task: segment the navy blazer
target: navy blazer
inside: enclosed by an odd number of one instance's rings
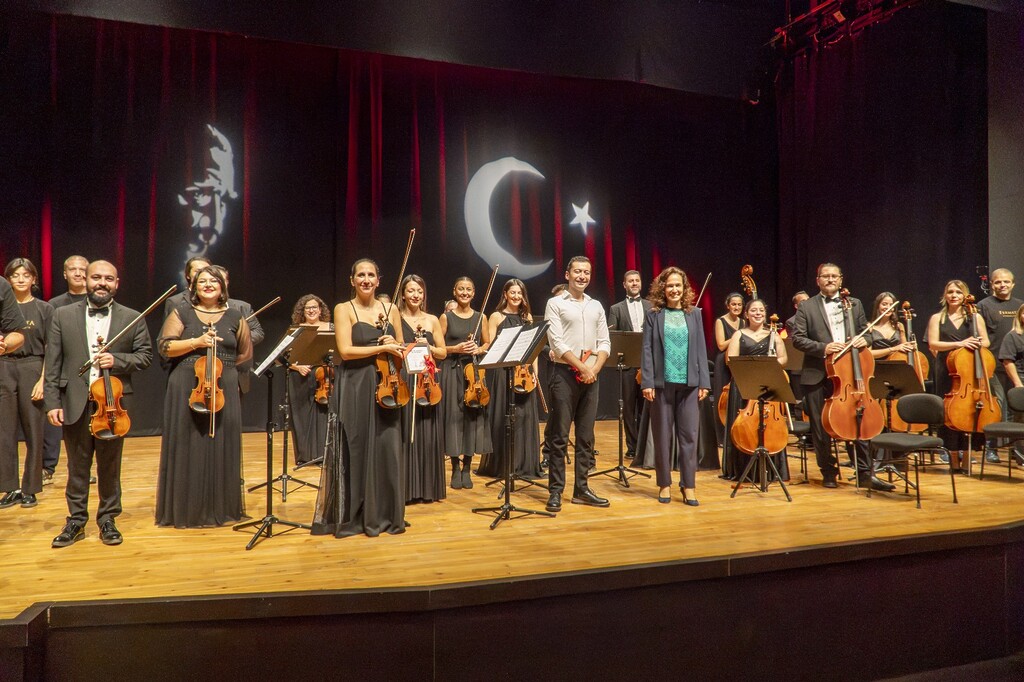
[[[641,388],[664,388],[665,384],[664,327],[665,321],[664,309],[652,310],[646,313],[642,343],[641,380]],[[688,331],[687,386],[711,389],[707,353],[701,309],[693,306],[685,315]]]

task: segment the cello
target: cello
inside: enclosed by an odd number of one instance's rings
[[[763,445],[768,454],[774,454],[783,450],[788,442],[789,430],[783,404],[775,401],[764,401],[763,414],[759,415],[759,400],[750,398],[734,419],[729,433],[734,445],[742,452],[749,455],[754,455],[759,447],[759,430],[763,419],[764,430]],[[770,319],[768,356],[777,357],[776,345],[778,333],[778,316],[773,314]]]
[[[858,335],[854,334],[852,307],[849,291],[843,288],[840,292],[846,336],[849,340],[844,349],[825,358],[826,372],[833,382],[832,395],[826,399],[822,415],[822,424],[827,433],[838,440],[853,441],[870,439],[880,434],[885,424],[881,406],[870,396],[869,383],[874,373],[874,359],[867,345],[858,349],[853,344],[876,323],[877,319]],[[878,319],[889,313],[890,307],[885,309]]]
[[[94,437],[103,440],[113,440],[123,436],[129,431],[131,422],[127,412],[122,406],[123,388],[122,382],[116,377],[111,376],[109,368],[100,368],[101,376],[90,385],[90,398],[96,403],[96,409],[91,418],[90,425],[90,430]],[[98,337],[95,346],[97,355],[104,342],[102,337]]]
[[[952,390],[944,397],[945,425],[951,429],[971,433],[981,433],[986,425],[1000,421],[1002,417],[1001,409],[990,389],[990,381],[995,371],[995,358],[990,350],[979,345],[976,349],[960,348],[949,353],[945,361],[952,383]],[[963,307],[972,337],[978,337],[975,298],[967,294]]]
[[[918,349],[911,352],[894,351],[887,356],[886,360],[907,362],[914,370],[923,387],[930,370],[930,364],[925,354]],[[891,431],[907,433],[920,433],[928,429],[928,424],[908,423],[899,417],[896,407],[898,399],[892,402],[891,413],[889,417],[889,427]],[[916,338],[913,331],[912,324],[915,313],[909,301],[904,301],[901,306],[899,331],[903,341],[916,343]]]

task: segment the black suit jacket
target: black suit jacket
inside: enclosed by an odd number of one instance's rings
[[[633,328],[631,317],[630,317],[626,299],[611,305],[607,319],[609,329],[621,331],[641,331]],[[641,298],[641,302],[644,316],[651,310],[652,306],[651,302],[645,298]]]
[[[642,388],[664,388],[665,383],[664,332],[665,313],[663,309],[657,311],[651,310],[647,313],[644,323],[641,370],[642,376]],[[711,387],[701,308],[693,307],[686,314],[688,333],[687,385],[692,387],[707,388]]]
[[[794,347],[804,353],[804,357],[800,384],[805,385],[813,385],[822,381],[827,377],[824,363],[825,347],[833,341],[830,324],[825,310],[824,299],[820,293],[800,303],[794,320],[792,337]],[[863,307],[859,299],[850,297],[851,310],[855,335],[868,326]]]
[[[85,411],[89,398],[89,371],[78,377],[78,369],[88,361],[90,340],[86,339],[85,318],[86,300],[54,310],[48,334],[45,358],[44,407],[46,411],[60,408],[64,410],[64,423],[71,424],[78,421]],[[148,367],[152,360],[151,340],[145,320],[138,320],[132,330],[119,339],[109,350],[115,360],[110,373],[121,380],[126,395],[132,393],[131,373]],[[112,305],[109,331],[111,339],[136,318],[137,312],[119,304],[115,301]]]

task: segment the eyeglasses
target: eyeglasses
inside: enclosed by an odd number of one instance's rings
[[[304,307],[305,312],[306,311],[316,311],[320,310],[320,306],[318,305],[314,305],[312,306],[308,306]]]
[[[818,275],[818,278],[824,280],[840,280],[842,277],[842,275],[832,274],[825,274],[821,275]]]

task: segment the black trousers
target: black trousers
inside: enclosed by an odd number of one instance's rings
[[[89,483],[94,456],[97,468],[98,490],[100,498],[96,519],[100,527],[108,520],[112,520],[122,512],[120,478],[121,462],[124,439],[103,440],[94,438],[90,430],[91,412],[88,408],[78,421],[63,426],[64,441],[68,471],[68,479],[65,494],[69,512],[67,520],[83,525],[88,521]],[[122,399],[122,405],[127,409],[126,399]]]
[[[631,458],[636,454],[640,418],[642,407],[642,396],[640,388],[636,381],[636,368],[627,368],[623,373],[620,380],[623,400],[623,421],[626,447],[625,456]]]
[[[587,490],[587,474],[593,463],[594,426],[598,405],[598,381],[588,385],[578,382],[570,366],[556,363],[552,367],[549,388],[550,406],[548,439],[549,455],[549,492],[562,492],[565,487],[565,460],[571,425],[575,424],[574,457],[575,474],[574,495]]]
[[[44,414],[42,401],[32,401],[31,396],[32,388],[40,379],[43,360],[38,356],[0,358],[0,441],[0,491],[7,492],[20,489],[23,494],[38,494],[42,488],[42,466],[44,427]],[[18,427],[19,423],[25,437],[26,453],[24,470],[19,480],[19,460]]]
[[[812,437],[818,465],[824,478],[835,478],[838,473],[838,464],[832,452],[831,444],[832,438],[823,427],[822,416],[825,400],[831,396],[833,384],[831,379],[827,378],[818,384],[803,385],[804,401],[810,424]],[[856,454],[858,475],[862,478],[870,476],[873,470],[866,440],[854,441]]]
[[[674,437],[678,445],[678,454],[680,474],[680,488],[695,488],[695,473],[697,465],[697,448],[699,419],[698,398],[700,389],[679,384],[666,384],[665,388],[655,389],[655,397],[651,404],[650,409],[655,451],[655,464],[657,484],[660,488],[672,485],[671,446]]]

